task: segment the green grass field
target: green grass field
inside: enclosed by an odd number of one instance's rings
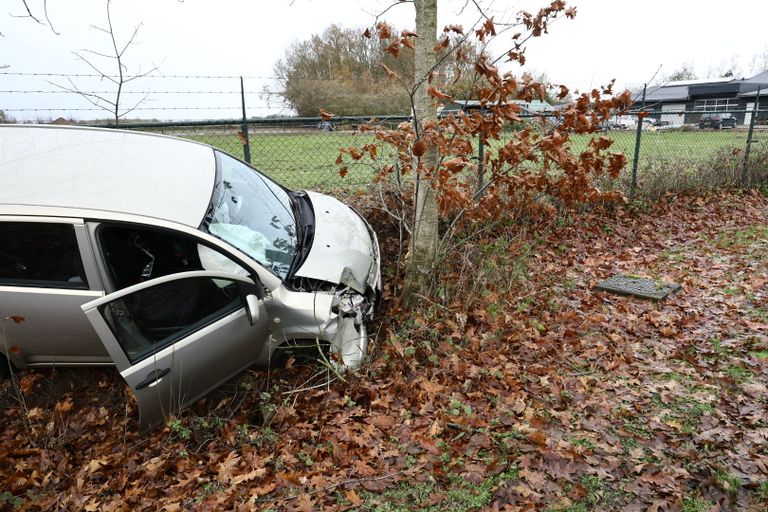
[[[654,160],[677,160],[686,159],[698,161],[708,160],[722,150],[744,149],[747,135],[745,131],[728,130],[712,131],[693,131],[659,130],[657,131],[642,131],[639,161],[641,166],[647,161],[649,165]],[[613,131],[603,134],[614,140],[611,150],[624,152],[630,160],[633,159],[636,136],[635,130],[625,130],[621,131]],[[578,135],[573,137],[573,148],[585,149],[590,137],[585,135]]]
[[[251,162],[264,172],[285,185],[294,188],[311,188],[353,185],[358,186],[370,183],[374,172],[369,161],[363,160],[350,166],[349,172],[345,178],[339,177],[339,166],[334,163],[341,147],[359,147],[374,140],[371,135],[347,132],[300,131],[291,133],[277,131],[251,133],[250,138]],[[678,164],[689,160],[692,164],[712,160],[719,152],[745,149],[746,132],[741,130],[699,131],[658,130],[642,132],[639,168],[657,167],[673,161]],[[203,142],[242,158],[243,146],[237,135],[237,128],[225,129],[195,128],[166,129],[164,133]],[[604,134],[615,141],[612,150],[625,152],[631,167],[636,135],[634,130],[608,132]],[[577,152],[585,149],[590,137],[586,135],[574,135],[571,140],[572,148]],[[498,147],[502,142],[491,143],[491,148]]]
[[[650,131],[644,130],[641,136],[641,142],[639,158],[640,167],[645,167],[662,162],[688,160],[692,162],[698,162],[710,160],[721,151],[744,150],[747,135],[745,131],[726,130],[716,131],[689,131],[667,130]],[[594,136],[605,136],[615,141],[609,151],[623,152],[631,163],[634,156],[636,134],[635,130],[622,130],[595,134]],[[586,149],[589,141],[593,135],[571,135],[571,147],[577,153]],[[499,141],[491,146],[496,148],[506,141]]]
[[[251,161],[253,165],[286,186],[293,188],[310,188],[351,185],[364,185],[372,182],[374,171],[368,158],[349,166],[349,173],[343,179],[339,174],[340,166],[334,164],[341,147],[358,147],[373,141],[373,136],[369,134],[354,134],[346,132],[318,132],[313,132],[249,134]],[[212,133],[183,134],[178,136],[209,144],[240,158],[244,156],[242,143],[235,132],[225,133]]]

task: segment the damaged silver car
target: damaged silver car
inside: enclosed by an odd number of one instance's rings
[[[0,127],[0,305],[2,367],[115,365],[137,397],[142,428],[151,427],[251,365],[271,366],[284,359],[285,350],[299,346],[330,347],[328,357],[341,367],[357,368],[367,355],[368,339],[365,322],[371,319],[382,285],[376,235],[360,214],[332,197],[314,192],[288,190],[247,164],[210,146],[190,141],[144,133],[88,128],[9,125]]]

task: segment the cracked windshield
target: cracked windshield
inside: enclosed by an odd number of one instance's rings
[[[220,170],[219,181],[216,185],[212,207],[212,216],[207,227],[209,233],[233,245],[284,279],[287,275],[297,250],[297,235],[296,222],[291,206],[291,200],[285,190],[278,185],[239,161],[217,151],[216,156]]]

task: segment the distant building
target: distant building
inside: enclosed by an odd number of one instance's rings
[[[646,91],[645,110],[650,112],[649,117],[673,126],[698,122],[701,114],[708,112],[732,112],[740,125],[749,124],[758,88],[762,89],[757,122],[765,123],[768,119],[768,70],[749,79],[722,78],[671,82],[661,86],[649,86]],[[641,107],[640,95],[636,96],[635,108]],[[684,111],[689,113],[684,115],[673,113]]]
[[[521,114],[545,114],[554,111],[555,107],[545,101],[535,100],[528,102],[520,100],[510,100],[505,104],[516,104],[520,106]],[[441,114],[445,114],[463,111],[481,110],[483,108],[480,100],[455,100],[442,107]]]

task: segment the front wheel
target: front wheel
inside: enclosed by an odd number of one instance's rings
[[[3,381],[11,376],[11,369],[9,361],[4,355],[0,354],[0,381]]]
[[[339,353],[341,361],[345,367],[352,369],[359,368],[367,355],[368,347],[368,340],[367,329],[365,325],[362,321],[357,321],[355,317],[342,317],[339,319],[338,338],[338,343],[335,344],[340,353]]]
[[[329,346],[327,342],[321,341],[317,339],[299,339],[287,342],[276,348],[272,356],[271,366],[277,368],[281,368],[286,366],[291,358],[293,358],[293,366],[302,366],[314,364],[319,360],[324,358],[328,351]]]

